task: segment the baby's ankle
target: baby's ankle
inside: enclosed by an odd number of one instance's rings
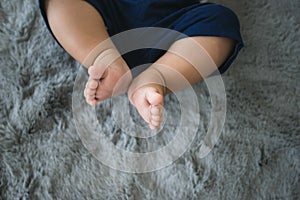
[[[95,59],[92,65],[103,65],[107,67],[108,66],[112,66],[117,67],[124,68],[128,67],[126,63],[121,56],[117,50],[112,48],[111,48],[103,50],[100,54],[99,52],[99,54]]]
[[[122,75],[128,72],[129,70],[129,68],[127,64],[116,49],[112,48],[109,48],[104,50],[97,55],[97,57],[95,57],[93,62],[92,63],[90,59],[89,62],[93,64],[89,65],[95,67],[98,69],[98,73],[102,72],[103,73],[107,68],[114,69],[118,74],[122,74]]]
[[[82,64],[87,68],[94,65],[97,65],[97,63],[101,63],[103,65],[108,66],[114,63],[115,64],[116,63],[122,66],[126,66],[126,64],[125,62],[122,58],[120,54],[114,45],[110,40],[106,40],[98,45],[92,49],[88,55],[87,55]],[[122,60],[124,61],[122,62],[121,62]]]

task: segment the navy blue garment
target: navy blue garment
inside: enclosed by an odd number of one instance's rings
[[[197,36],[213,36],[230,38],[236,41],[235,49],[228,58],[219,68],[220,73],[225,72],[236,57],[238,53],[243,46],[243,42],[240,32],[239,20],[232,10],[220,5],[211,3],[199,3],[199,0],[85,0],[90,3],[101,15],[107,28],[109,35],[112,36],[127,30],[144,27],[161,27],[177,31],[188,37]],[[165,51],[156,49],[141,49],[122,55],[130,68],[147,63],[153,63],[166,52]],[[181,37],[177,35],[175,36],[166,35],[159,40],[166,40],[169,46]],[[43,0],[39,0],[41,12],[48,28],[51,32],[47,19]]]

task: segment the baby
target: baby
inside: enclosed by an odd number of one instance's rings
[[[47,26],[58,43],[73,57],[88,69],[89,76],[84,93],[87,103],[93,106],[98,102],[109,98],[114,94],[128,91],[128,98],[138,111],[143,119],[148,123],[151,129],[155,129],[159,127],[162,120],[162,113],[165,94],[171,91],[168,85],[176,83],[177,89],[184,88],[184,83],[176,82],[176,73],[180,74],[191,84],[198,82],[214,71],[212,67],[203,64],[207,59],[204,54],[193,48],[190,39],[199,44],[218,68],[221,73],[225,71],[236,57],[243,44],[239,29],[239,22],[235,14],[229,9],[219,5],[210,3],[199,3],[200,0],[78,0],[40,0],[40,7]],[[167,52],[149,53],[150,49],[146,49],[138,53],[133,53],[129,56],[120,56],[117,46],[109,39],[114,35],[132,29],[143,27],[158,27],[170,29],[184,34],[189,37],[176,39],[171,43]],[[131,69],[144,61],[153,64],[132,80]],[[189,60],[200,63],[199,67],[207,68],[203,74],[193,66]],[[188,59],[179,56],[176,52],[183,53]],[[119,88],[115,90],[118,83]]]

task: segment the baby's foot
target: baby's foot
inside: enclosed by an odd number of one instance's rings
[[[99,62],[90,67],[88,71],[89,75],[89,78],[84,91],[84,95],[86,99],[87,103],[93,106],[97,103],[111,97],[113,95],[121,94],[127,91],[127,89],[131,81],[131,73],[128,73],[129,69],[125,62],[125,61],[119,59],[107,67]],[[122,83],[117,83],[121,79]],[[118,84],[118,88],[115,88],[117,84]]]
[[[157,129],[160,125],[162,121],[163,117],[163,110],[164,92],[163,86],[156,84],[151,84],[144,86],[135,90],[133,94],[131,96],[130,101],[136,108],[142,117],[149,125],[152,130]]]

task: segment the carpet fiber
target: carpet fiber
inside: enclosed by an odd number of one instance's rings
[[[300,199],[300,126],[299,122],[300,82],[299,42],[300,34],[300,1],[295,0],[285,1],[278,0],[226,1],[216,1],[233,9],[239,15],[245,46],[238,58],[223,78],[227,94],[227,115],[224,130],[218,143],[209,155],[202,160],[196,155],[198,136],[189,150],[179,159],[171,165],[158,171],[144,174],[130,174],[111,169],[93,157],[83,145],[76,131],[72,113],[72,91],[79,65],[56,44],[46,28],[40,16],[36,0],[0,0],[0,192],[0,199],[187,199]],[[106,127],[108,137],[121,148],[134,151],[142,149],[153,149],[153,146],[133,137],[127,136],[115,127],[108,101],[96,108],[102,126]],[[194,88],[199,98],[201,123],[198,131],[200,135],[204,132],[210,117],[210,106],[209,95],[204,83],[198,83]],[[180,115],[176,98],[170,94],[166,99],[166,109],[171,111],[173,120],[178,119]],[[161,136],[163,142],[173,139],[169,135],[165,137]],[[163,147],[164,143],[157,139],[152,141]],[[172,132],[172,125],[166,132]],[[138,116],[133,111],[131,115]]]

